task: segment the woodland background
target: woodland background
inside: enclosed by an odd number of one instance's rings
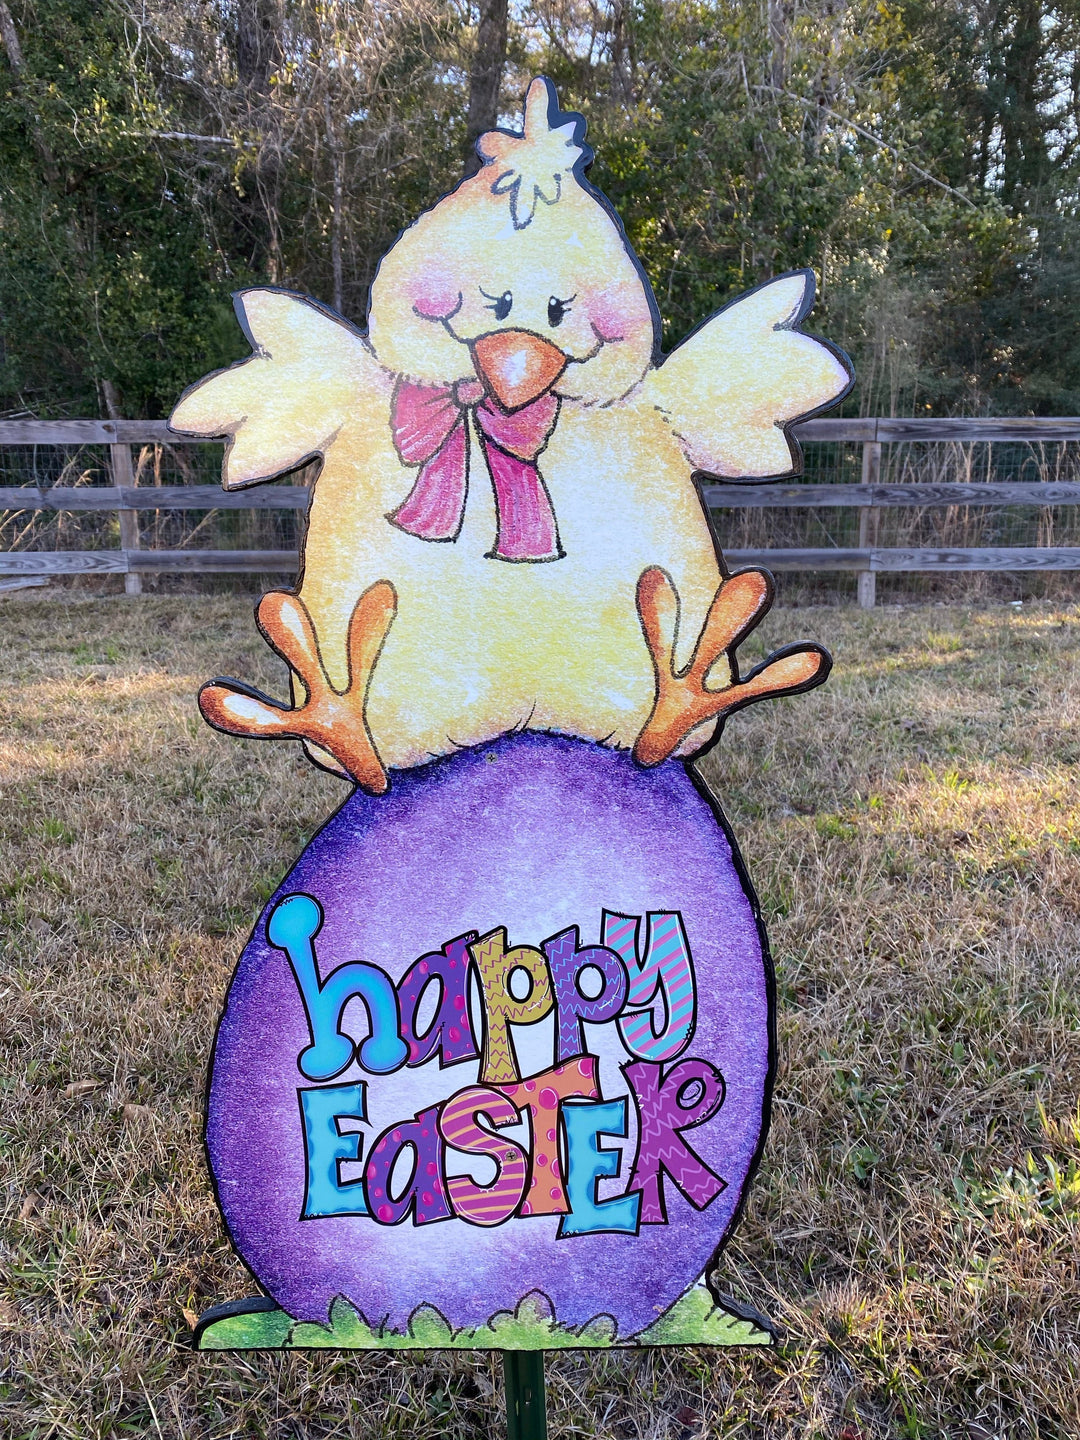
[[[246,352],[228,297],[238,287],[265,281],[309,291],[362,324],[375,265],[400,228],[460,177],[476,135],[499,119],[513,125],[528,77],[541,70],[556,80],[564,107],[583,110],[598,157],[591,178],[611,196],[654,283],[669,346],[735,293],[793,266],[812,265],[820,283],[815,325],[852,352],[860,377],[848,413],[1076,414],[1080,409],[1080,255],[1073,238],[1080,202],[1080,3],[1076,0],[719,0],[550,0],[509,5],[502,0],[0,0],[0,415],[164,415],[189,380]]]

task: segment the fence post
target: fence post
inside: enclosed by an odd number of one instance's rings
[[[859,509],[858,538],[858,549],[872,549],[877,543],[879,524],[879,511],[872,506]],[[862,485],[875,485],[879,482],[882,445],[876,441],[863,442],[861,480]],[[857,586],[858,605],[862,608],[873,608],[876,600],[876,572],[871,569],[858,571]]]
[[[110,444],[110,452],[114,483],[119,487],[134,487],[134,472],[130,445],[123,443]],[[121,548],[127,551],[140,549],[140,536],[137,510],[119,509],[119,519]],[[124,574],[125,594],[135,596],[142,594],[142,580],[138,573],[129,571]]]
[[[118,487],[134,487],[134,475],[130,445],[121,443],[113,443],[109,446],[114,485]],[[137,511],[120,509],[119,520],[121,549],[128,551],[140,549],[138,516]],[[119,400],[112,380],[102,379],[101,387],[107,413],[112,424],[112,433],[116,434],[116,426],[120,417]],[[142,578],[137,572],[125,571],[125,593],[131,597],[142,594]]]

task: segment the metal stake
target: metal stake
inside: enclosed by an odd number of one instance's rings
[[[509,1351],[503,1353],[507,1431],[508,1440],[547,1440],[546,1402],[543,1352]]]

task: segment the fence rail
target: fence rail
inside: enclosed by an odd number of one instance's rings
[[[1052,444],[1080,440],[1080,418],[871,419],[814,419],[794,428],[801,441],[855,443],[863,449],[861,484],[745,483],[706,482],[702,488],[707,505],[720,511],[850,509],[858,512],[858,541],[855,547],[724,548],[731,564],[760,564],[776,570],[857,572],[860,604],[873,605],[877,573],[984,571],[1080,571],[1080,546],[878,546],[879,511],[890,509],[948,507],[1055,507],[1080,505],[1080,482],[882,483],[882,446],[930,442]],[[306,511],[311,491],[305,486],[277,484],[227,492],[215,485],[136,485],[131,446],[203,445],[209,442],[171,432],[164,421],[90,420],[0,420],[0,447],[108,447],[113,485],[0,486],[0,512],[113,512],[119,516],[119,549],[7,550],[0,557],[0,589],[57,575],[120,573],[130,594],[139,592],[143,573],[277,573],[295,571],[300,561],[296,549],[188,549],[140,547],[139,511]]]
[[[793,427],[797,438],[807,441],[844,441],[890,443],[933,440],[947,441],[1060,441],[1080,439],[1080,417],[957,417],[905,418],[871,417],[838,419],[825,418],[809,420]],[[0,445],[142,444],[146,443],[195,444],[206,443],[198,437],[181,435],[171,430],[166,421],[77,419],[73,420],[15,420],[0,420]]]

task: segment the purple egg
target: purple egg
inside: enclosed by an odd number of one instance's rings
[[[354,793],[312,840],[262,915],[239,962],[216,1036],[205,1135],[218,1197],[234,1245],[270,1297],[295,1318],[326,1322],[333,1299],[342,1295],[372,1324],[403,1331],[418,1305],[432,1304],[454,1328],[478,1326],[537,1289],[549,1298],[559,1323],[576,1327],[603,1313],[614,1318],[620,1340],[635,1335],[662,1315],[704,1271],[731,1229],[763,1143],[774,1057],[771,969],[755,899],[721,816],[679,761],[643,771],[625,754],[572,739],[523,733],[396,775],[386,797]],[[416,960],[459,936],[506,927],[510,946],[534,946],[576,925],[582,947],[601,944],[603,911],[629,917],[654,915],[681,916],[695,977],[696,1013],[692,1035],[677,1057],[705,1062],[723,1077],[720,1108],[683,1135],[702,1165],[722,1182],[700,1208],[679,1187],[677,1158],[659,1178],[665,1221],[559,1238],[560,1216],[516,1213],[496,1226],[473,1225],[457,1215],[431,1223],[381,1223],[369,1213],[302,1217],[309,1182],[299,1092],[314,1085],[297,1064],[313,1040],[296,978],[285,951],[269,942],[266,922],[280,900],[295,893],[314,897],[325,917],[314,942],[321,979],[349,961],[379,966],[396,986]],[[367,1086],[366,1121],[353,1123],[362,1160],[341,1162],[341,1185],[355,1183],[379,1135],[479,1081],[478,1059],[441,1066],[438,1057],[385,1074],[366,1074],[356,1060],[327,1083]],[[617,1152],[619,1175],[597,1181],[597,1204],[627,1193],[642,1121],[624,1066],[632,1060],[615,1019],[583,1027],[585,1047],[598,1061],[601,1099],[626,1098],[627,1136],[602,1135],[597,1148]],[[555,1014],[512,1030],[523,1078],[554,1065],[558,1028]],[[368,1014],[357,1000],[346,1009],[341,1030],[358,1043],[368,1034]],[[482,1009],[476,976],[462,1022],[482,1038]],[[458,1157],[458,1172],[488,1186],[483,1162]],[[651,1013],[654,1031],[673,1019],[671,998]],[[529,1124],[506,1131],[528,1151]],[[690,1086],[680,1105],[700,1093]]]

